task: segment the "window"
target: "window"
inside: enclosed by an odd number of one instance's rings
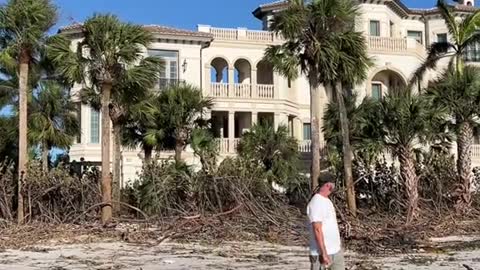
[[[446,42],[448,41],[447,34],[445,33],[440,33],[442,34],[437,34],[437,42],[442,43]]]
[[[100,115],[99,111],[92,108],[91,107],[90,132],[90,143],[94,144],[98,144],[100,140]]]
[[[304,123],[303,126],[303,139],[306,140],[311,140],[311,124],[309,123]]]
[[[149,50],[148,52],[149,56],[154,56],[158,57],[162,59],[164,63],[163,62],[164,67],[161,69],[160,74],[159,85],[158,89],[163,89],[169,85],[172,84],[178,83],[179,76],[178,72],[179,58],[179,54],[177,51],[157,50]]]
[[[470,62],[480,62],[480,43],[477,43],[467,46],[466,50],[464,55],[465,61]]]
[[[380,100],[381,99],[383,95],[382,90],[382,85],[378,83],[373,83],[372,86],[372,98],[376,100]]]
[[[423,32],[421,31],[407,31],[407,35],[410,39],[411,38],[415,39],[418,43],[423,44]]]
[[[371,20],[370,23],[370,36],[380,36],[380,22],[376,20]]]

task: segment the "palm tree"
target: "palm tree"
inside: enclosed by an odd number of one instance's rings
[[[400,174],[402,179],[405,183],[407,198],[407,223],[411,222],[418,214],[418,176],[415,170],[415,163],[414,148],[431,140],[433,133],[439,131],[435,128],[444,121],[444,112],[440,109],[430,106],[426,99],[422,97],[412,93],[407,89],[402,91],[395,91],[386,96],[381,102],[380,106],[382,133],[383,131],[383,142],[392,152],[398,158],[400,165]]]
[[[349,47],[357,49],[362,38],[351,32],[357,12],[354,4],[349,0],[315,0],[305,4],[303,0],[291,0],[287,9],[275,15],[271,25],[272,30],[279,35],[283,36],[286,41],[284,44],[271,46],[265,51],[265,59],[271,63],[276,71],[290,79],[295,79],[299,76],[299,72],[307,77],[310,86],[311,116],[312,157],[311,178],[311,189],[315,188],[318,184],[318,179],[320,175],[320,120],[322,112],[321,103],[321,85],[328,86],[334,82],[352,82],[347,80],[338,72],[339,68],[343,72],[348,69],[340,63],[341,59],[347,57],[345,49]],[[363,50],[353,52],[362,54]],[[350,40],[355,35],[355,41]],[[363,64],[358,68],[363,69]]]
[[[298,146],[296,139],[289,135],[287,126],[279,126],[276,132],[272,125],[265,123],[261,123],[252,127],[251,130],[243,134],[238,146],[238,152],[241,158],[255,161],[262,165],[268,174],[273,176],[274,181],[284,186],[289,179],[296,178],[298,171],[297,167],[299,159]]]
[[[438,79],[430,84],[430,88],[427,88],[426,96],[431,99],[433,104],[440,107],[446,108],[448,115],[448,120],[452,120],[452,124],[454,125],[457,139],[457,151],[458,155],[457,162],[458,179],[461,187],[460,198],[457,205],[464,209],[471,204],[471,197],[470,193],[471,189],[472,175],[471,153],[474,136],[473,132],[474,128],[477,124],[477,119],[480,114],[480,68],[467,65],[461,75],[458,75],[455,70],[448,70]]]
[[[168,143],[169,138],[174,141],[175,157],[175,162],[180,162],[182,152],[190,140],[192,131],[197,127],[201,118],[205,111],[213,106],[213,101],[209,98],[204,98],[202,95],[201,90],[194,86],[183,83],[172,85],[166,89],[161,91],[158,98],[158,102],[160,117],[156,118],[161,121],[156,126],[164,126],[166,131],[166,147],[169,148]]]
[[[150,91],[143,99],[134,105],[129,106],[129,110],[127,113],[127,119],[124,124],[122,130],[122,145],[132,149],[136,149],[139,147],[144,151],[144,162],[148,164],[151,160],[153,151],[157,146],[161,145],[161,141],[164,137],[164,128],[160,120],[157,119],[160,115],[158,100],[158,92]]]
[[[49,56],[58,68],[59,73],[71,82],[83,83],[95,88],[101,96],[102,130],[102,196],[104,204],[102,211],[102,222],[105,224],[110,222],[112,217],[111,197],[112,180],[110,176],[110,139],[111,129],[110,110],[112,98],[121,88],[123,80],[135,81],[128,77],[136,74],[128,71],[128,69],[138,63],[142,58],[143,51],[153,40],[152,35],[141,26],[121,22],[115,15],[95,15],[84,23],[81,29],[83,40],[78,44],[76,53],[70,49],[71,42],[67,36],[61,34],[53,37],[49,45]]]
[[[162,142],[165,137],[165,128],[161,120],[155,118],[160,116],[160,112],[158,106],[156,106],[158,102],[158,97],[153,94],[147,96],[144,100],[134,106],[130,107],[130,112],[127,114],[128,118],[125,122],[122,132],[122,145],[132,149],[136,149],[140,146],[144,153],[144,163],[149,164],[152,158],[152,153],[154,149],[159,150],[158,146],[162,146]]]
[[[9,60],[3,62],[11,62],[16,61],[18,74],[19,110],[19,156],[18,165],[19,189],[17,219],[19,223],[23,223],[24,219],[23,210],[23,197],[21,193],[21,179],[26,177],[28,152],[27,139],[27,107],[29,76],[30,65],[38,58],[39,51],[47,37],[47,33],[56,22],[57,16],[57,9],[50,0],[11,0],[0,7],[0,38],[2,46],[2,50],[0,58]]]
[[[207,174],[211,174],[216,167],[217,162],[218,148],[218,144],[213,135],[210,131],[206,129],[199,128],[192,131],[191,146],[193,150],[195,155],[199,157],[202,165],[202,170]]]
[[[462,20],[458,20],[451,6],[448,5],[445,0],[438,0],[437,7],[448,29],[450,37],[449,40],[434,43],[430,46],[427,57],[421,67],[417,69],[409,85],[411,85],[422,80],[424,73],[429,69],[434,69],[439,61],[444,58],[450,58],[455,70],[460,74],[462,73],[465,65],[464,58],[468,47],[474,45],[480,41],[480,32],[477,31],[480,24],[480,10],[476,10],[472,13],[465,16]]]
[[[77,116],[79,112],[69,93],[65,88],[55,81],[47,80],[40,83],[39,87],[32,97],[31,108],[31,112],[29,115],[29,136],[32,142],[42,145],[42,161],[44,172],[48,171],[48,158],[50,150],[54,147],[62,149],[66,149],[72,145],[76,136],[80,135],[80,127]]]
[[[128,68],[124,77],[123,76],[112,94],[111,102],[109,108],[109,116],[112,122],[113,142],[113,193],[115,201],[120,198],[121,158],[122,136],[123,130],[129,123],[130,115],[141,117],[146,114],[145,110],[150,110],[150,106],[145,106],[144,100],[145,100],[158,81],[160,67],[162,66],[162,59],[155,57],[146,57],[141,60],[139,64]],[[98,110],[101,110],[101,96],[95,88],[84,88],[81,94],[83,102]]]

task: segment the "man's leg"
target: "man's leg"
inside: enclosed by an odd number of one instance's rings
[[[311,268],[311,270],[322,270],[321,268],[320,257],[318,256],[310,256]]]
[[[344,256],[343,251],[341,251],[336,254],[332,256],[332,265],[328,268],[331,270],[344,270],[346,269],[345,264],[345,260]]]

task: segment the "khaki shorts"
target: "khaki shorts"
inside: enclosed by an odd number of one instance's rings
[[[327,268],[321,265],[321,263],[319,259],[321,257],[317,256],[310,256],[311,268],[311,270],[345,270],[345,261],[343,251],[341,251],[336,254],[332,255],[329,256],[332,262],[332,264]]]

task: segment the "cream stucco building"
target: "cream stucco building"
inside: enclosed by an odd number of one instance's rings
[[[165,70],[161,73],[160,88],[172,82],[184,81],[201,87],[203,94],[214,99],[215,104],[210,113],[213,123],[213,131],[219,142],[220,151],[223,157],[235,154],[235,148],[243,132],[262,119],[271,121],[275,126],[288,125],[291,135],[300,141],[300,151],[306,153],[310,152],[310,102],[308,81],[304,78],[290,81],[274,72],[270,65],[261,60],[268,45],[282,43],[281,39],[268,31],[269,21],[275,13],[287,6],[287,1],[278,1],[262,5],[254,10],[253,14],[262,25],[262,31],[240,28],[232,29],[218,28],[207,25],[199,25],[197,31],[191,31],[152,25],[144,26],[155,34],[156,40],[145,53],[162,57],[165,61]],[[354,87],[359,97],[371,96],[377,99],[389,92],[389,88],[405,85],[413,73],[426,57],[426,51],[430,43],[450,38],[445,25],[436,9],[410,9],[399,0],[362,0],[360,4],[362,14],[357,23],[358,30],[365,33],[369,53],[374,63],[365,82]],[[82,135],[71,148],[69,153],[72,160],[100,161],[100,113],[85,105],[81,105],[81,121]],[[123,149],[122,156],[123,182],[133,179],[142,165],[142,154],[140,150]],[[470,13],[474,10],[474,0],[461,0],[454,8],[459,15]],[[71,33],[73,38],[72,47],[82,38],[74,36],[82,25],[73,25],[61,29],[65,33]],[[467,61],[480,61],[480,51],[472,47],[467,56]],[[194,165],[198,164],[198,160],[187,146],[184,155],[187,162]],[[475,146],[472,158],[480,160],[480,146]],[[167,152],[157,153],[162,158],[167,158],[174,154]],[[328,97],[325,93],[322,97],[322,104],[328,103]],[[436,74],[432,72],[426,76],[432,79]]]

